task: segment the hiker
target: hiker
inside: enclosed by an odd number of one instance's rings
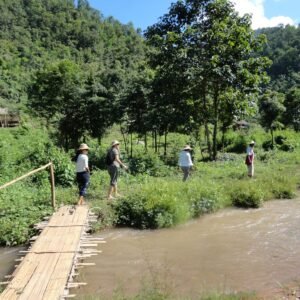
[[[110,176],[110,184],[108,192],[108,200],[111,200],[119,196],[117,188],[117,183],[119,170],[120,166],[126,170],[129,168],[121,161],[120,156],[120,149],[119,151],[120,143],[116,140],[114,140],[111,145],[111,147],[108,151],[107,155],[106,162],[108,168],[108,172]]]
[[[192,148],[188,145],[186,145],[182,150],[179,155],[179,159],[178,164],[181,168],[183,172],[183,181],[186,181],[188,178],[190,174],[190,171],[193,165],[192,159],[191,156],[191,152]]]
[[[247,165],[248,171],[248,175],[249,177],[253,177],[254,173],[254,148],[255,142],[253,141],[251,141],[248,146],[246,150],[247,155],[246,156],[245,164]]]
[[[78,205],[86,204],[85,203],[84,198],[86,194],[90,179],[90,172],[88,164],[88,152],[89,148],[87,144],[82,143],[79,147],[77,151],[75,159],[76,163],[76,177],[78,185],[79,191],[79,196]]]

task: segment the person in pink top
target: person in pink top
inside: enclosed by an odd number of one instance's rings
[[[255,142],[253,141],[251,141],[248,146],[246,150],[246,158],[245,163],[247,166],[248,171],[248,175],[249,177],[253,177],[254,173],[254,148]]]

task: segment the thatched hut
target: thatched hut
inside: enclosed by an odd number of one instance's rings
[[[19,125],[20,121],[19,115],[16,113],[11,112],[6,108],[0,108],[0,127],[15,127]]]

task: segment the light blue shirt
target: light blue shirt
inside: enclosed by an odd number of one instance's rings
[[[184,150],[180,152],[178,164],[181,167],[189,167],[193,166],[193,161],[192,163],[191,155],[189,151],[184,151]]]

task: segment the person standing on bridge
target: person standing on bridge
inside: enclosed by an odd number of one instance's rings
[[[79,146],[75,159],[76,163],[76,177],[78,185],[79,191],[79,196],[78,205],[80,205],[85,204],[84,199],[84,198],[86,194],[90,179],[90,172],[88,164],[88,152],[89,148],[87,144],[83,143]]]
[[[108,200],[110,200],[114,199],[113,195],[116,197],[120,196],[117,189],[117,183],[119,170],[120,166],[126,170],[129,168],[121,161],[120,156],[120,151],[119,147],[120,143],[116,140],[114,140],[111,145],[111,148],[108,150],[106,158],[106,165],[107,163],[108,172],[110,176],[110,184],[108,192]]]

